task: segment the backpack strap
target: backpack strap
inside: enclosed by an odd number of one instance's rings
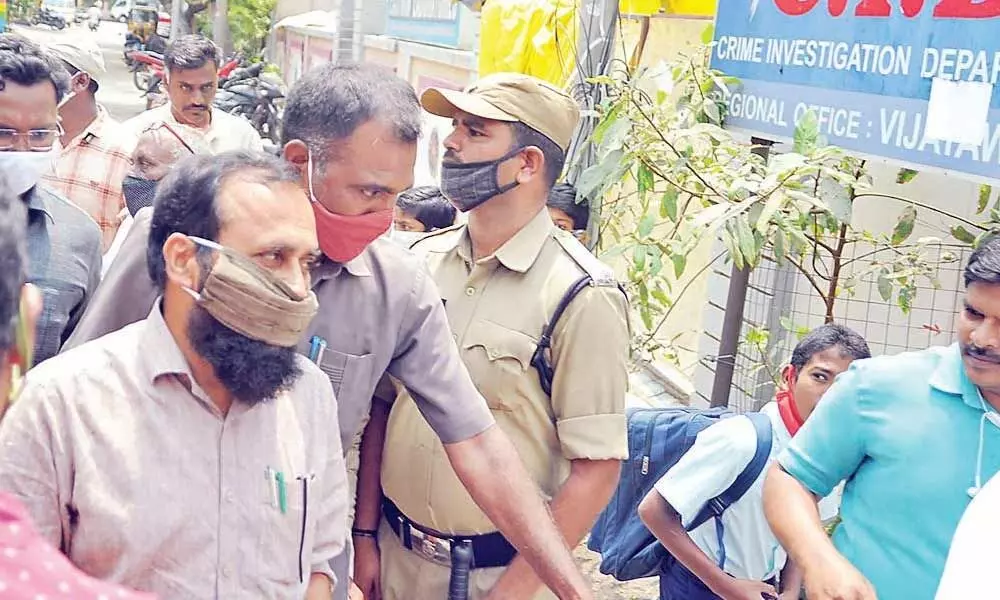
[[[551,388],[554,375],[554,370],[547,356],[547,352],[550,348],[555,327],[567,307],[579,293],[593,282],[591,275],[585,274],[571,285],[563,296],[541,334],[535,351],[531,359],[531,364],[538,372],[541,386],[546,395],[551,396]]]
[[[772,448],[772,430],[770,418],[761,413],[753,412],[742,415],[749,419],[754,428],[756,437],[756,449],[753,457],[733,483],[721,494],[709,501],[689,524],[687,528],[689,532],[704,523],[709,519],[720,517],[727,508],[744,496],[766,467]]]

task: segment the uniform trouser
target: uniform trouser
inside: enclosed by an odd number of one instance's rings
[[[384,600],[447,600],[450,571],[449,567],[427,560],[405,548],[383,518],[379,531],[379,544],[381,551],[382,594]],[[469,585],[469,600],[479,600],[485,598],[507,567],[497,568],[475,569],[471,571]],[[534,596],[534,600],[555,600],[556,596],[547,590],[543,590]]]

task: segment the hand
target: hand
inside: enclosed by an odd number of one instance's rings
[[[380,551],[376,541],[371,537],[354,537],[354,574],[352,586],[356,586],[362,595],[364,600],[381,600],[381,580]]]
[[[822,563],[813,568],[804,569],[804,579],[807,596],[810,600],[877,600],[876,592],[868,580],[844,558],[838,555],[834,560]]]
[[[726,592],[720,595],[726,600],[774,600],[778,595],[774,586],[763,582],[748,580],[732,579],[727,586]]]
[[[365,600],[362,592],[360,588],[352,581],[349,588],[348,593],[348,600]]]

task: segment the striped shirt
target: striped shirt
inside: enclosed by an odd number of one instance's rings
[[[109,116],[103,107],[98,107],[98,116],[81,134],[67,144],[62,150],[53,172],[44,177],[45,184],[51,189],[62,195],[89,215],[100,226],[102,237],[102,251],[110,247],[123,216],[124,200],[122,190],[122,181],[130,169],[134,138],[127,130]]]
[[[43,308],[36,328],[35,361],[40,362],[55,355],[75,327],[100,279],[101,260],[100,231],[93,221],[81,210],[59,196],[41,186],[37,186],[22,196],[28,207],[27,243],[28,247],[28,282],[34,284],[43,293]]]

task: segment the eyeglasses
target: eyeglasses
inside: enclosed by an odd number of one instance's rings
[[[64,131],[60,124],[53,128],[33,129],[26,132],[22,132],[14,129],[4,128],[0,128],[0,151],[8,151],[14,149],[17,142],[18,138],[24,138],[30,151],[47,151],[52,149],[57,139],[63,135]]]

